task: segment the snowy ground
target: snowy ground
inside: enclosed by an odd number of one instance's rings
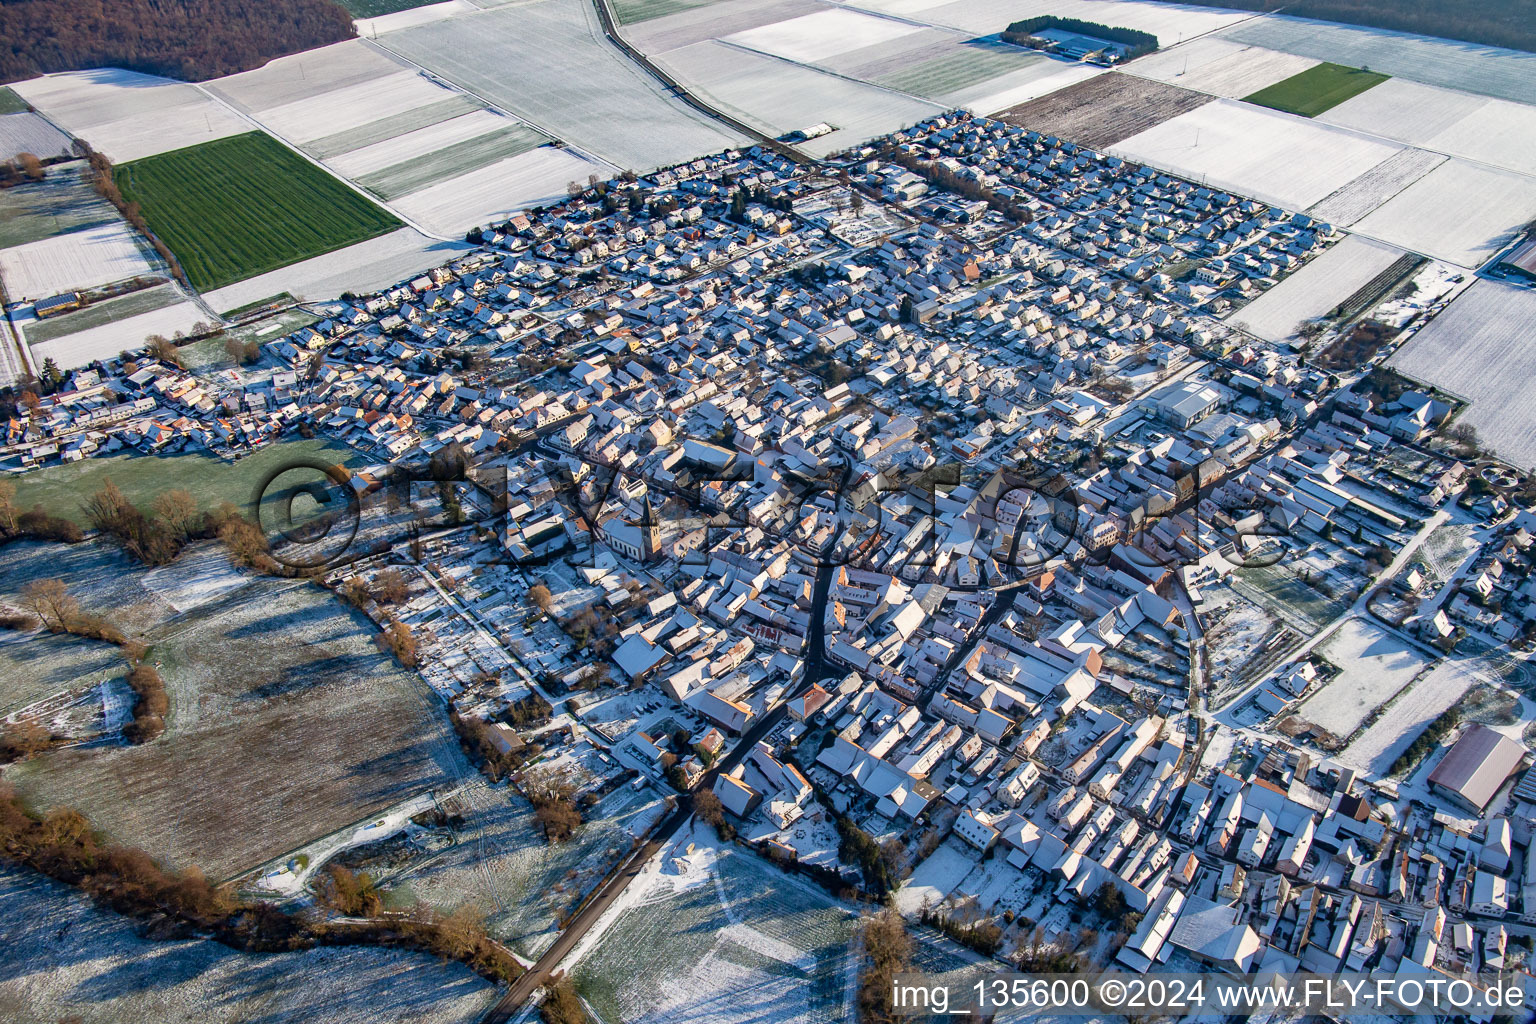
[[[1190,178],[1294,209],[1305,209],[1397,152],[1397,146],[1290,115],[1231,100],[1218,100],[1130,137],[1110,148],[1112,153],[1161,167]]]
[[[1380,706],[1404,688],[1431,663],[1411,645],[1365,619],[1355,618],[1346,622],[1318,649],[1318,653],[1340,669],[1340,673],[1295,710],[1301,718],[1341,738],[1348,737]]]
[[[1294,337],[1298,324],[1305,320],[1324,316],[1387,268],[1402,254],[1400,250],[1351,235],[1232,315],[1231,322],[1240,322],[1259,337],[1272,342],[1284,341]]]
[[[153,269],[131,229],[122,220],[0,250],[0,278],[4,279],[10,301],[47,298],[61,292],[92,287],[151,273]]]
[[[77,892],[29,872],[3,866],[0,875],[0,1018],[11,1024],[52,1024],[75,1018],[86,1024],[122,1024],[129,1021],[159,1024],[431,1024],[473,1024],[496,998],[496,988],[462,965],[447,964],[430,955],[345,946],[282,954],[243,954],[209,940],[157,942],[141,938],[136,923],[95,907]]]
[[[897,894],[897,905],[904,915],[915,915],[926,905],[936,906],[957,889],[965,878],[976,866],[979,856],[975,850],[956,839],[951,839],[941,845],[916,868]]]
[[[15,90],[52,120],[118,164],[250,131],[250,124],[194,86],[164,78],[112,68],[99,69],[50,75],[13,85]]]
[[[661,857],[659,867],[636,883],[598,942],[581,954],[574,972],[578,989],[602,1024],[739,1024],[805,1024],[850,1020],[854,1012],[850,1000],[858,967],[851,948],[857,924],[854,913],[802,879],[781,872],[754,855],[733,847],[717,849],[709,829],[697,826]]]
[[[1409,376],[1471,400],[1471,408],[1460,418],[1477,428],[1481,442],[1512,463],[1527,469],[1536,467],[1536,408],[1529,400],[1526,384],[1536,373],[1536,340],[1528,326],[1536,320],[1536,291],[1485,279],[1474,284],[1391,358],[1390,365]]]
[[[1336,756],[1339,760],[1365,771],[1371,778],[1384,778],[1394,762],[1432,721],[1455,704],[1476,684],[1488,677],[1471,659],[1449,659],[1437,665],[1406,692],[1401,694],[1382,715],[1344,750]]]

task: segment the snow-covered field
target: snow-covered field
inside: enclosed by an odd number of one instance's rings
[[[428,268],[449,262],[472,247],[464,243],[432,239],[411,228],[402,228],[394,232],[325,254],[207,293],[203,298],[215,311],[224,312],[286,292],[293,295],[315,300],[336,298],[344,291],[366,293],[387,286]]]
[[[1207,36],[1136,59],[1123,69],[1128,73],[1223,97],[1240,99],[1321,63],[1314,59],[1248,45],[1212,36]]]
[[[30,153],[44,160],[69,154],[72,140],[41,116],[30,112],[0,115],[0,160],[10,160],[23,153]]]
[[[1536,469],[1536,406],[1530,401],[1529,382],[1536,378],[1536,334],[1530,327],[1536,323],[1536,291],[1488,280],[1476,282],[1390,359],[1390,365],[1406,374],[1471,400],[1471,406],[1460,418],[1476,427],[1481,441],[1504,458],[1526,469]]]
[[[140,246],[135,234],[124,221],[115,222],[0,250],[0,273],[11,301],[45,298],[62,292],[97,286],[153,272],[153,268]]]
[[[870,15],[847,9],[829,9],[723,37],[724,42],[799,62],[815,63],[835,55],[897,39],[921,31],[919,27],[906,22]]]
[[[1531,74],[1531,57],[1528,53],[1404,33],[1282,16],[1247,18],[1216,33],[1219,37],[1354,67],[1364,67],[1399,78],[1527,103],[1536,103],[1536,75]]]
[[[196,87],[168,79],[116,69],[100,69],[51,75],[16,84],[12,88],[64,129],[82,138],[117,164],[249,131],[250,124]]]
[[[378,43],[430,69],[444,78],[618,168],[646,170],[729,148],[744,141],[673,96],[656,80],[628,60],[603,36],[593,8],[586,0],[545,0],[534,4],[516,4],[383,35]]]
[[[943,111],[943,106],[834,76],[809,67],[799,66],[713,40],[655,55],[652,59],[722,108],[776,136],[825,121],[838,130],[801,146],[814,155],[824,155]]]
[[[1495,169],[1452,158],[1413,183],[1353,226],[1356,230],[1382,240],[1468,268],[1476,268],[1511,242],[1525,224],[1536,218],[1536,177]]]
[[[916,915],[926,906],[936,906],[955,890],[976,865],[978,858],[975,852],[961,843],[957,838],[940,845],[929,857],[916,866],[912,874],[897,893],[897,906],[904,915]]]
[[[1444,155],[1414,148],[1405,148],[1334,192],[1308,210],[1311,215],[1333,225],[1348,225],[1356,222],[1448,159]]]
[[[270,1024],[473,1024],[496,998],[497,989],[463,965],[446,963],[430,955],[363,947],[324,947],[301,952],[246,954],[207,939],[157,941],[141,937],[139,923],[96,907],[84,894],[22,869],[0,867],[0,949],[6,950],[6,967],[0,974],[0,1018],[12,1024],[54,1024],[62,1019],[98,1022],[153,1021],[157,1024],[234,1024],[258,1019]]]
[[[451,97],[451,91],[412,71],[396,70],[379,77],[256,111],[255,116],[274,133],[295,143],[307,142],[360,126],[390,115],[433,104]]]
[[[354,85],[375,80],[406,69],[406,65],[361,39],[354,39],[275,59],[257,69],[219,79],[209,84],[211,90],[245,112],[265,110]]]
[[[462,235],[466,229],[503,219],[511,212],[565,197],[567,184],[573,180],[585,183],[592,173],[607,178],[614,170],[563,148],[543,146],[460,176],[442,181],[396,200],[393,205],[408,216],[445,235]]]
[[[1394,762],[1432,721],[1455,704],[1474,685],[1486,679],[1485,675],[1476,670],[1470,660],[1446,660],[1437,665],[1390,706],[1383,715],[1336,757],[1366,772],[1373,778],[1384,778]]]
[[[345,177],[356,178],[504,128],[516,126],[517,122],[488,110],[482,109],[443,121],[329,159],[328,165]]]
[[[1295,336],[1295,329],[1300,321],[1323,316],[1388,267],[1402,254],[1401,250],[1356,236],[1349,236],[1231,316],[1230,321],[1244,323],[1251,332],[1268,341],[1282,341]]]
[[[1526,173],[1536,173],[1536,106],[1426,85],[1401,79],[1391,79],[1321,114],[1318,120],[1399,140],[1428,149]]]
[[[1341,738],[1349,737],[1375,709],[1393,697],[1431,663],[1408,643],[1366,620],[1354,618],[1344,623],[1319,649],[1320,654],[1339,669],[1339,673],[1295,710],[1303,719]]]
[[[1305,209],[1397,152],[1398,147],[1272,110],[1223,98],[1121,141],[1110,152],[1145,162],[1191,178],[1294,209]]]
[[[32,358],[39,364],[50,357],[62,368],[68,369],[115,356],[122,351],[143,347],[148,336],[159,335],[169,338],[179,332],[190,332],[194,324],[207,319],[207,314],[193,301],[183,301],[171,305],[31,345]]]
[[[650,883],[627,900],[599,940],[581,955],[573,972],[578,989],[602,1024],[735,1024],[744,1020],[779,1024],[820,1024],[852,1019],[857,966],[851,947],[857,924],[854,914],[805,880],[779,872],[754,855],[735,847],[715,848],[713,835],[697,827],[662,857],[662,869],[635,884]]]

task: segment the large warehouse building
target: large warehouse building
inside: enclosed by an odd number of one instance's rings
[[[1460,737],[1430,775],[1430,788],[1470,811],[1480,814],[1507,779],[1519,769],[1527,752],[1521,744],[1481,724],[1472,724]]]

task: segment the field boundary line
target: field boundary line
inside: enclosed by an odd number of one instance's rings
[[[313,158],[288,139],[237,108],[201,83],[191,83],[201,92],[261,133],[273,139],[328,176],[337,180],[372,204],[385,210],[398,219],[401,223],[434,240],[459,242],[462,238],[440,235],[428,229],[389,204],[383,202],[349,179],[341,176],[320,161]],[[341,246],[331,252],[340,252],[353,246]],[[293,266],[292,262],[283,266]]]

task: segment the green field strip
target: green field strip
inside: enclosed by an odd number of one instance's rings
[[[25,338],[29,345],[34,345],[173,305],[184,300],[177,288],[166,285],[136,292],[92,304],[81,310],[30,323],[25,328]]]
[[[249,133],[162,154],[118,166],[114,177],[126,200],[138,204],[149,227],[176,255],[194,288],[207,291],[398,229],[402,222],[263,133]]]
[[[715,0],[613,0],[613,9],[617,22],[622,25],[631,25],[708,5]]]
[[[542,133],[523,124],[494,131],[419,157],[410,159],[356,179],[357,183],[386,201],[410,194],[432,184],[475,171],[497,162],[536,149],[550,140]]]
[[[299,147],[314,158],[323,160],[359,149],[484,108],[484,103],[461,92],[448,99],[379,119],[357,127],[312,141]]]
[[[982,81],[1028,67],[1040,60],[1036,54],[1000,44],[988,46],[969,43],[958,51],[925,61],[873,79],[874,84],[918,96],[933,99],[961,90]]]
[[[1329,63],[1323,63],[1245,97],[1247,102],[1307,117],[1314,117],[1387,80],[1390,76],[1367,70]]]
[[[28,103],[10,88],[6,87],[0,87],[0,115],[26,112],[31,109]]]

